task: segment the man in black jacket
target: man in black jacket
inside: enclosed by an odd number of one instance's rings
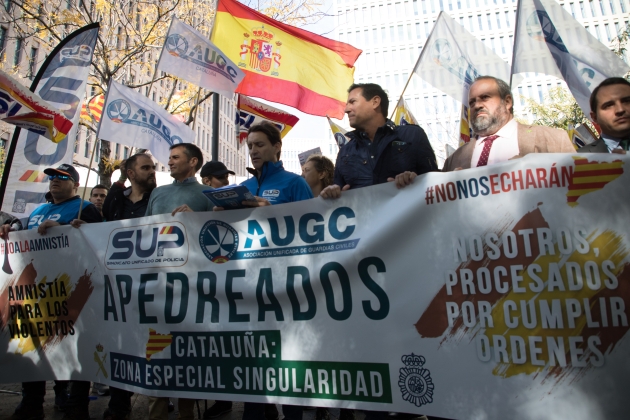
[[[620,77],[613,77],[605,80],[593,90],[590,97],[591,117],[601,128],[601,135],[598,140],[577,150],[581,153],[618,153],[625,154],[630,148],[630,82]]]
[[[103,215],[107,221],[122,220],[140,217],[144,217],[150,195],[152,191],[156,186],[155,165],[150,156],[146,154],[140,153],[134,155],[127,159],[125,163],[121,168],[121,175],[119,181],[113,184],[108,195],[103,204]],[[127,177],[132,185],[126,189],[124,183]]]
[[[346,134],[351,140],[340,149],[335,166],[334,184],[324,189],[320,194],[323,198],[336,198],[340,196],[341,191],[373,185],[391,181],[395,182],[398,188],[411,184],[416,176],[428,172],[437,170],[437,164],[433,150],[422,128],[416,125],[395,126],[387,117],[389,101],[387,95],[379,85],[368,83],[364,84],[354,84],[348,89],[349,93],[345,111],[348,115],[350,124],[355,130]]]
[[[128,158],[121,167],[121,175],[118,181],[113,184],[108,195],[103,204],[103,215],[107,221],[131,219],[144,216],[152,190],[156,187],[155,164],[148,154],[138,153]],[[131,411],[131,397],[134,393],[118,388],[110,387],[110,400],[108,407],[103,416],[103,420],[125,420]],[[125,188],[124,184],[128,177],[132,187]]]

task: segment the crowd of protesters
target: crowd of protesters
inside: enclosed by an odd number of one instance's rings
[[[282,142],[279,130],[272,123],[262,122],[251,127],[246,141],[253,168],[247,169],[254,176],[242,183],[255,197],[257,201],[245,201],[242,205],[253,207],[275,205],[321,197],[328,200],[339,198],[344,191],[389,182],[400,188],[410,185],[418,175],[439,170],[434,152],[423,129],[416,125],[395,126],[387,117],[389,100],[381,86],[367,83],[350,85],[345,112],[354,131],[347,133],[350,141],[341,147],[335,164],[321,155],[311,155],[303,166],[302,177],[285,170],[281,160]],[[66,164],[43,171],[49,176],[48,202],[35,209],[25,224],[7,214],[2,214],[0,238],[8,238],[9,232],[23,229],[36,229],[44,236],[51,227],[69,224],[78,227],[82,224],[138,218],[152,215],[194,211],[219,211],[203,193],[206,189],[226,186],[234,172],[215,160],[204,165],[201,150],[192,143],[172,145],[168,164],[174,183],[156,188],[155,165],[150,155],[141,153],[133,155],[124,162],[119,180],[109,188],[100,184],[91,189],[89,201],[82,201],[77,194],[80,178],[75,168]],[[534,153],[568,153],[576,151],[564,130],[520,124],[513,117],[513,97],[506,82],[489,76],[481,76],[469,88],[470,121],[474,136],[446,160],[441,171],[454,171],[495,164]],[[594,89],[590,98],[591,118],[601,129],[600,139],[577,150],[588,153],[626,153],[630,145],[630,83],[622,78],[608,78]],[[55,381],[55,409],[64,412],[64,420],[88,420],[90,383],[83,381]],[[23,383],[23,398],[11,420],[34,420],[44,418],[45,382]],[[128,419],[131,411],[131,391],[95,384],[93,389],[101,395],[111,394],[111,398],[103,419],[108,420]],[[243,420],[278,420],[278,411],[273,404],[245,403]],[[173,406],[168,398],[150,398],[149,420],[166,420]],[[202,414],[205,419],[219,418],[232,410],[232,401],[217,401]],[[194,400],[179,398],[179,420],[194,419]],[[286,420],[301,420],[304,407],[284,405],[282,411]],[[367,420],[383,419],[396,413],[365,412]],[[341,410],[341,420],[354,419],[354,410]],[[317,409],[317,420],[329,418],[327,410]],[[200,169],[201,183],[195,178]]]

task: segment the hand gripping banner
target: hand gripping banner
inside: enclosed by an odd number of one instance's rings
[[[43,237],[35,231],[15,232],[0,247],[0,253],[14,273],[0,275],[0,382],[54,379],[86,379],[150,395],[276,403],[416,413],[449,418],[528,419],[532,417],[590,419],[625,418],[630,377],[628,326],[630,283],[629,158],[617,154],[538,154],[496,165],[449,173],[430,173],[416,178],[411,186],[399,190],[391,183],[344,192],[339,200],[317,199],[259,209],[157,216],[118,222],[53,228]]]

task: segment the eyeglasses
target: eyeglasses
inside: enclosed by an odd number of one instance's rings
[[[51,181],[55,179],[58,179],[64,181],[69,180],[73,180],[73,178],[67,175],[61,175],[55,174],[57,175],[49,175],[49,180]]]

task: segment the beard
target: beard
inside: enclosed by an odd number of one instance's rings
[[[148,177],[147,179],[141,180],[136,179],[135,182],[142,188],[146,191],[152,191],[157,186],[155,177]]]
[[[509,119],[510,114],[505,105],[504,101],[501,101],[501,106],[496,109],[494,113],[490,113],[488,109],[483,108],[476,111],[478,113],[483,111],[487,113],[486,115],[473,117],[471,115],[471,125],[475,133],[483,136],[496,133]]]
[[[471,120],[471,124],[475,132],[483,132],[487,130],[495,125],[499,122],[497,116],[489,114],[484,116],[479,116]]]

